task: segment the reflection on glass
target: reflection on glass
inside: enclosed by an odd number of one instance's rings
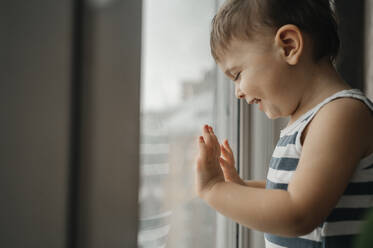
[[[215,248],[216,213],[195,195],[194,188],[194,160],[197,154],[197,138],[201,131],[203,124],[214,124],[214,89],[216,80],[215,65],[210,56],[209,43],[209,34],[210,24],[215,8],[215,0],[156,0],[143,0],[143,47],[141,121],[141,181],[139,197],[140,218],[138,240],[139,247],[147,248],[154,247],[186,248],[195,247]]]

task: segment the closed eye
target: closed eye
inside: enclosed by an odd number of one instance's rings
[[[238,73],[234,79],[233,81],[239,80],[238,79],[241,73]]]

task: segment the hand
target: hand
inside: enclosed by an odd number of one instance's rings
[[[220,149],[220,145],[217,138],[214,133],[212,127],[205,125],[203,128],[203,136],[200,136],[198,140],[199,152],[199,156],[197,157],[196,170],[196,187],[197,193],[202,199],[209,192],[215,184],[221,182],[225,182],[223,172],[219,164],[219,160],[221,153]]]
[[[235,167],[235,161],[233,153],[231,148],[229,145],[228,140],[226,140],[220,145],[222,157],[219,158],[219,160],[224,176],[226,182],[231,182],[247,186],[245,182],[240,178]]]

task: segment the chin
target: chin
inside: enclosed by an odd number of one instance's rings
[[[266,115],[269,119],[274,120],[282,117],[282,116],[271,113],[269,113],[265,112]]]

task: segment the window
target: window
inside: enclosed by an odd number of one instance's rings
[[[139,201],[140,214],[138,240],[139,247],[206,247],[234,247],[236,224],[219,214],[195,195],[194,188],[194,160],[197,154],[197,138],[200,134],[204,124],[209,124],[215,127],[218,136],[229,139],[232,145],[237,141],[237,103],[234,99],[233,87],[218,71],[215,63],[210,55],[209,40],[210,23],[216,10],[217,0],[174,0],[143,0],[143,24],[141,98],[140,178]]]

